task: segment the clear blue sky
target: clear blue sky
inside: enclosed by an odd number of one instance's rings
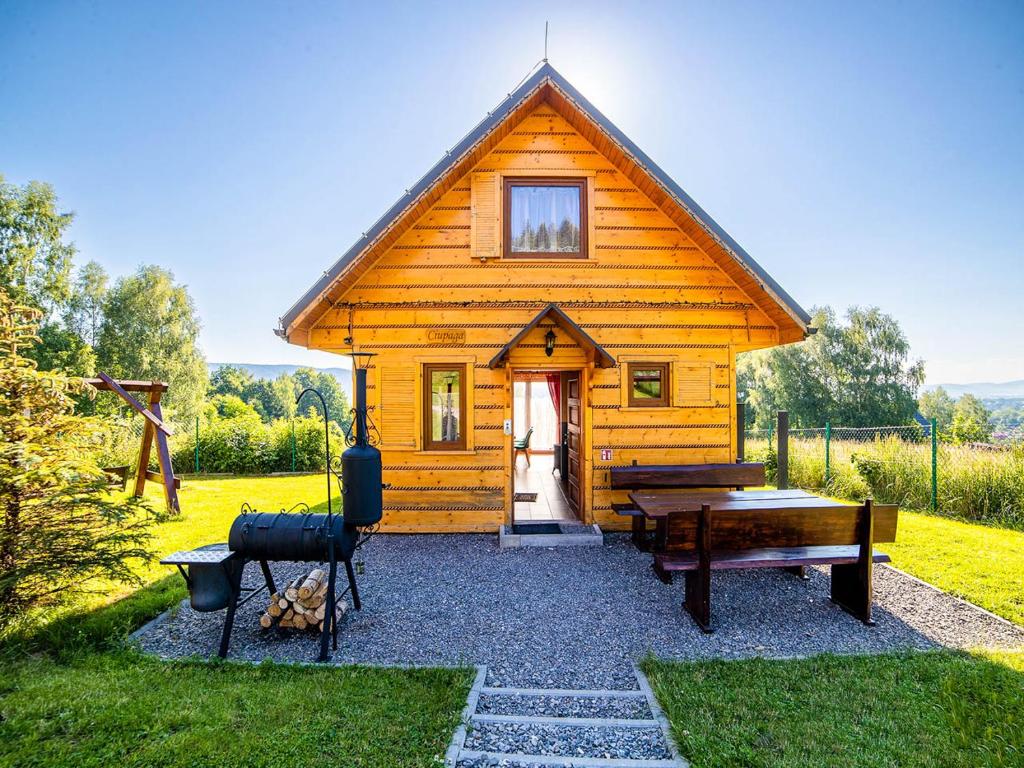
[[[210,361],[337,363],[339,358],[286,345],[271,334],[277,319],[384,210],[515,85],[541,56],[544,20],[551,20],[550,61],[685,188],[803,305],[877,304],[900,319],[932,382],[1024,379],[1024,3],[533,3],[341,4],[0,2],[0,171],[11,181],[48,180],[77,219],[72,231],[83,261],[95,258],[116,277],[145,262],[166,265],[189,287],[203,319],[202,345]]]

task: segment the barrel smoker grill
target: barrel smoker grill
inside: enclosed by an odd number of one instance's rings
[[[177,565],[188,583],[192,605],[196,610],[209,611],[227,608],[219,655],[226,658],[236,610],[262,591],[263,586],[243,590],[242,577],[245,565],[251,561],[259,561],[268,593],[277,592],[269,566],[269,562],[329,562],[325,617],[321,633],[319,661],[328,661],[328,639],[337,648],[337,600],[350,590],[354,609],[359,610],[361,606],[352,560],[355,550],[368,539],[382,515],[383,495],[381,454],[371,441],[366,406],[366,369],[355,366],[356,396],[352,428],[347,438],[350,447],[339,458],[331,458],[327,407],[322,395],[314,389],[306,389],[299,397],[311,392],[320,399],[324,412],[327,461],[328,513],[311,513],[303,503],[288,512],[264,513],[253,510],[246,504],[230,528],[227,547],[213,545],[188,552],[175,553],[161,562]],[[332,505],[332,473],[341,481],[343,515],[334,515]],[[349,586],[341,595],[337,594],[337,565],[344,563]]]

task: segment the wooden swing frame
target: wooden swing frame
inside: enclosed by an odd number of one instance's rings
[[[180,486],[180,479],[174,476],[167,438],[173,434],[171,428],[164,423],[160,402],[162,394],[168,390],[168,383],[158,381],[115,380],[100,371],[97,378],[84,380],[98,390],[113,392],[145,419],[144,428],[135,478],[134,497],[143,496],[146,481],[150,480],[162,483],[167,509],[176,514],[180,514],[180,508],[177,491]],[[160,471],[154,472],[147,469],[154,442]],[[134,397],[131,392],[148,393],[148,408]]]

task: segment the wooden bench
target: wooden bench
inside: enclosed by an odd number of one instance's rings
[[[867,624],[873,624],[871,616],[873,563],[890,561],[888,556],[872,549],[876,542],[894,542],[896,533],[898,509],[895,505],[878,505],[869,500],[862,505],[839,505],[823,500],[820,506],[806,503],[787,507],[783,501],[768,505],[752,502],[717,510],[705,503],[698,512],[673,512],[668,515],[665,551],[655,555],[655,569],[667,572],[682,571],[685,575],[685,608],[703,631],[711,631],[711,571],[753,568],[788,568],[825,564],[831,565],[831,600]]]
[[[763,463],[744,463],[736,464],[656,465],[637,465],[610,468],[610,486],[612,490],[638,491],[648,489],[733,488],[740,489],[751,486],[757,487],[765,484],[765,472]],[[631,501],[610,505],[616,514],[632,517],[631,530],[632,540],[639,549],[646,551],[650,549],[645,516]]]

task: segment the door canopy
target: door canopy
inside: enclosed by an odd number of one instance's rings
[[[597,368],[612,368],[616,365],[614,358],[553,302],[535,316],[531,321],[490,360],[488,366],[493,369],[505,367],[511,351],[546,319],[551,321],[565,332],[587,355]]]

